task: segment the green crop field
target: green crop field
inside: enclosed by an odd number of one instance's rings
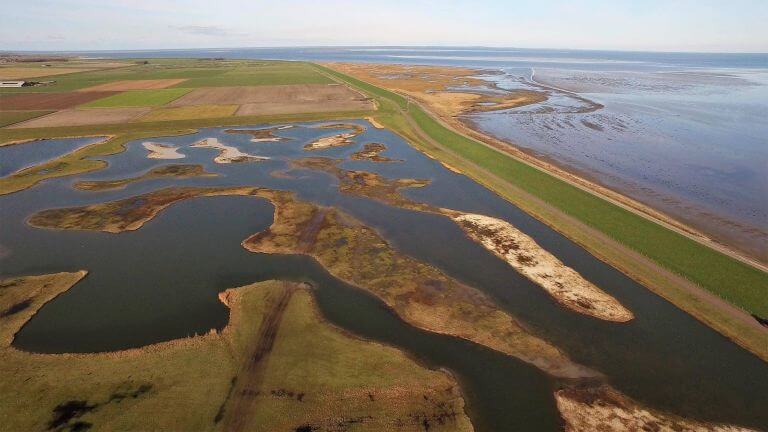
[[[333,82],[328,78],[319,72],[311,64],[294,62],[241,61],[181,60],[175,61],[151,59],[148,64],[139,64],[121,68],[73,73],[69,74],[35,78],[36,81],[56,81],[49,85],[18,88],[1,88],[0,93],[55,92],[61,92],[77,90],[114,81],[125,80],[174,79],[188,79],[174,87],[179,88],[191,88],[211,86],[283,85],[288,84],[323,84]]]
[[[449,150],[506,181],[517,186],[584,223],[599,230],[628,247],[648,257],[660,265],[692,281],[747,311],[762,316],[768,316],[768,277],[761,271],[703,245],[565,182],[534,167],[498,152],[476,141],[452,131],[431,117],[415,104],[408,104],[404,97],[329,69],[318,66],[325,72],[350,83],[379,99],[381,108],[391,107],[389,117],[394,118],[398,117],[397,109],[408,109],[407,113],[428,136]]]
[[[164,105],[174,100],[191,91],[191,89],[183,88],[173,88],[171,89],[145,90],[132,90],[104,98],[82,105],[84,107],[130,107],[159,106]]]
[[[177,87],[236,86],[269,85],[304,84],[325,84],[334,82],[309,65],[304,63],[276,63],[253,66],[242,66],[218,75],[194,78],[177,85]]]

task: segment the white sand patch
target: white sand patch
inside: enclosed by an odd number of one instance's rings
[[[181,159],[186,157],[185,155],[178,152],[178,147],[170,146],[170,145],[153,142],[143,142],[143,147],[149,151],[147,158],[154,159]]]
[[[379,129],[384,129],[384,126],[377,121],[376,121],[374,117],[366,117],[365,120],[367,120],[374,128]]]
[[[558,408],[566,424],[565,431],[570,432],[585,432],[602,431],[623,432],[646,431],[671,432],[685,431],[698,432],[749,432],[753,430],[730,425],[709,424],[647,409],[641,406],[636,402],[614,390],[606,387],[595,389],[579,390],[567,389],[556,392],[555,397]]]
[[[444,210],[466,232],[468,236],[508,263],[519,272],[543,288],[562,305],[583,314],[610,321],[625,322],[634,318],[633,314],[612,297],[587,280],[574,270],[566,266],[553,255],[545,250],[531,238],[504,220],[482,215],[455,212],[451,210]]]
[[[350,132],[348,133],[343,133],[327,137],[321,138],[311,143],[304,146],[304,149],[309,150],[318,150],[327,148],[344,146],[353,144],[352,138],[359,134],[356,132]]]
[[[217,138],[206,138],[192,145],[191,147],[200,148],[210,148],[219,150],[219,154],[214,159],[214,163],[224,164],[246,162],[253,162],[270,159],[267,157],[258,156],[245,153],[234,147],[225,145],[219,142]]]

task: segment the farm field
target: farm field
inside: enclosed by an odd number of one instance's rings
[[[134,120],[149,112],[149,108],[115,108],[93,109],[68,109],[54,112],[50,114],[10,126],[12,128],[42,128],[85,125],[108,124],[127,122]]]
[[[165,105],[181,97],[192,90],[189,89],[159,89],[157,90],[131,90],[84,104],[83,107],[93,108],[112,107],[130,107],[153,106],[160,106]]]
[[[337,84],[308,64],[280,62],[222,62],[181,60],[174,62],[154,60],[150,63],[139,62],[131,66],[73,73],[65,76],[51,76],[52,83],[15,89],[11,88],[0,89],[0,111],[25,111],[62,110],[26,123],[8,120],[7,124],[17,128],[42,128],[110,124],[122,124],[128,122],[170,122],[184,120],[300,114],[364,111],[374,110],[374,106],[367,98],[345,86]],[[24,118],[25,114],[13,114],[13,119]],[[151,111],[136,109],[140,107],[153,107]]]
[[[47,114],[53,111],[0,111],[0,127],[11,125],[17,123]]]

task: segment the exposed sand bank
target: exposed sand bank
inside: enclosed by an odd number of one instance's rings
[[[152,159],[165,159],[169,160],[174,159],[181,159],[186,157],[185,155],[178,152],[178,147],[176,147],[165,144],[153,142],[142,142],[143,147],[149,151],[147,158]]]
[[[249,162],[255,162],[269,159],[268,157],[258,156],[245,153],[234,147],[225,145],[219,142],[217,138],[207,138],[191,145],[191,147],[198,148],[210,148],[219,150],[219,155],[214,158],[214,162],[221,164]]]
[[[561,304],[579,313],[610,321],[625,322],[634,318],[633,314],[615,299],[581,276],[578,272],[566,266],[556,257],[541,247],[530,237],[506,221],[483,215],[456,212],[452,210],[446,210],[447,214],[460,226],[469,237],[505,261],[519,272],[540,286]]]
[[[589,432],[600,431],[623,432],[647,431],[662,432],[678,432],[682,431],[699,432],[752,432],[753,430],[736,426],[707,423],[687,419],[674,415],[660,412],[646,408],[630,398],[607,386],[597,388],[583,389],[565,389],[554,392],[558,408],[566,424],[565,432]]]
[[[304,146],[304,150],[318,150],[342,146],[350,145],[354,143],[351,139],[364,132],[365,128],[356,124],[331,124],[318,126],[318,128],[327,129],[352,129],[352,131],[318,139]]]

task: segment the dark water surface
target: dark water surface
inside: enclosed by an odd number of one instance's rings
[[[14,145],[0,146],[0,176],[4,176],[28,167],[36,165],[59,157],[81,147],[92,144],[101,140],[103,138],[76,138],[74,139],[53,139],[28,142],[23,145]]]
[[[128,143],[128,151],[109,157],[110,168],[77,179],[126,178],[167,163],[201,163],[219,178],[159,179],[129,185],[124,191],[84,192],[70,188],[74,177],[50,181],[26,191],[0,197],[0,247],[8,252],[0,261],[1,275],[36,274],[87,269],[89,276],[46,306],[21,330],[13,344],[19,348],[39,352],[87,352],[122,349],[209,331],[226,325],[227,309],[217,300],[217,293],[231,287],[272,278],[311,281],[321,310],[328,320],[356,334],[402,348],[431,367],[447,367],[456,373],[467,395],[471,417],[478,430],[560,430],[562,426],[551,393],[560,384],[532,366],[465,341],[420,331],[402,322],[373,297],[334,278],[309,257],[247,253],[239,244],[244,238],[269,226],[272,221],[272,204],[262,199],[250,197],[209,197],[192,199],[173,205],[137,231],[115,234],[97,232],[42,230],[25,226],[27,216],[47,208],[90,204],[132,196],[172,185],[217,186],[253,185],[296,191],[300,198],[341,208],[376,229],[401,252],[435,265],[448,274],[483,291],[538,334],[567,352],[574,360],[604,373],[609,384],[649,405],[689,417],[768,428],[768,365],[592,256],[557,233],[465,177],[453,173],[419,153],[391,132],[370,128],[351,146],[309,153],[302,150],[303,144],[316,137],[334,132],[301,126],[276,132],[292,141],[251,143],[248,135],[226,135],[222,129],[203,129],[198,134],[154,140],[181,146],[186,159],[171,161],[149,160],[140,141]],[[271,177],[271,171],[286,169],[288,159],[313,155],[346,157],[367,142],[385,142],[387,155],[404,163],[380,164],[347,160],[342,167],[379,172],[387,177],[431,178],[432,185],[406,192],[412,198],[441,206],[504,218],[534,238],[537,242],[631,309],[638,318],[626,324],[604,322],[563,309],[538,287],[468,238],[447,218],[395,208],[365,199],[338,194],[336,180],[325,174],[302,170],[292,179]],[[249,153],[272,157],[268,162],[222,165],[211,162],[217,151],[187,146],[209,136]]]

